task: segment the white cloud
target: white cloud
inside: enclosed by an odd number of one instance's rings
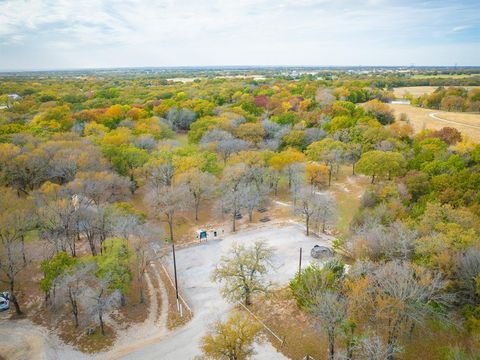
[[[420,49],[428,45],[447,46],[446,35],[468,32],[480,23],[480,10],[480,6],[466,2],[462,5],[439,1],[437,6],[433,3],[398,3],[387,0],[146,0],[84,0],[80,1],[62,0],[0,0],[0,51],[8,56],[0,56],[0,68],[16,66],[15,56],[49,51],[37,59],[30,56],[32,67],[113,66],[223,64],[305,64],[364,63],[379,63],[383,58],[382,51],[390,53],[391,59],[382,63],[417,62],[408,50],[408,59],[399,49]],[[471,54],[475,50],[464,47],[457,62],[469,59],[478,59],[480,54]],[[49,58],[48,64],[34,62]],[[419,53],[418,58],[426,56]]]

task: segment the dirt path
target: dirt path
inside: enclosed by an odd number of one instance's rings
[[[167,327],[168,309],[168,296],[164,285],[158,271],[158,263],[151,263],[151,270],[153,271],[155,280],[158,287],[154,287],[149,274],[147,273],[146,278],[150,296],[150,304],[149,315],[146,321],[140,326],[135,326],[129,329],[121,335],[121,339],[117,341],[112,350],[103,354],[98,354],[97,358],[104,359],[117,359],[126,356],[130,353],[149,345],[160,341],[168,335],[169,331]],[[157,299],[157,294],[159,294],[162,301],[159,314],[158,310],[159,306]]]
[[[480,126],[477,126],[455,121],[449,120],[444,119],[437,116],[438,113],[430,113],[429,116],[434,119],[440,121],[447,123],[456,125],[461,126],[477,129],[480,129]]]
[[[162,280],[159,271],[159,263],[157,262],[151,266],[154,270],[155,276],[160,287],[157,289],[160,293],[161,298],[163,302],[162,304],[161,311],[157,319],[157,326],[161,329],[163,329],[165,334],[168,332],[167,326],[168,316],[168,295],[166,290],[165,285]]]

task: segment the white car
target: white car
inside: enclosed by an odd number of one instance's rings
[[[0,294],[0,311],[4,311],[9,309],[9,293],[7,292],[3,292],[1,293]]]

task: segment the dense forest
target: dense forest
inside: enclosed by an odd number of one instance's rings
[[[447,87],[480,85],[479,77],[453,79],[432,77],[418,78],[386,74],[362,75],[339,71],[317,76],[267,75],[262,79],[209,76],[181,82],[153,74],[127,75],[116,74],[4,76],[0,81],[0,278],[9,292],[13,310],[11,321],[25,316],[46,327],[59,329],[59,319],[66,320],[75,335],[92,326],[108,338],[114,331],[103,320],[117,311],[146,303],[148,291],[146,273],[158,256],[152,243],[167,254],[173,243],[182,243],[186,225],[178,219],[187,218],[190,225],[222,219],[230,232],[238,231],[239,212],[251,223],[256,209],[271,206],[273,198],[292,202],[291,217],[303,221],[307,233],[334,235],[334,257],[321,266],[308,265],[293,278],[285,290],[304,316],[311,318],[327,347],[316,352],[329,359],[416,359],[418,339],[437,336],[442,341],[428,342],[431,359],[475,359],[480,351],[480,146],[452,127],[415,133],[406,114],[395,115],[387,103],[394,98],[392,87],[422,85],[447,86],[414,100],[419,106],[450,111],[480,111],[480,88]],[[363,179],[359,204],[348,219],[332,188],[345,177]],[[262,301],[266,288],[252,286],[257,290],[239,294],[226,287],[226,296],[243,302],[247,308]],[[209,335],[202,346],[207,356],[218,358],[215,335]],[[221,281],[230,268],[225,264],[216,268],[215,279]],[[270,254],[258,244],[256,255],[268,259]],[[238,256],[248,259],[247,249],[238,248]],[[138,321],[129,309],[124,321]],[[217,324],[217,331],[224,332],[228,324]],[[227,321],[241,323],[241,315]]]

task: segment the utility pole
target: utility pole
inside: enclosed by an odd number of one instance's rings
[[[300,247],[299,256],[299,275],[301,274],[302,258],[302,247]]]
[[[177,311],[180,312],[179,303],[179,294],[178,290],[177,273],[176,264],[175,247],[173,239],[172,241],[172,251],[173,259],[174,273],[175,291],[176,295],[176,299]]]

